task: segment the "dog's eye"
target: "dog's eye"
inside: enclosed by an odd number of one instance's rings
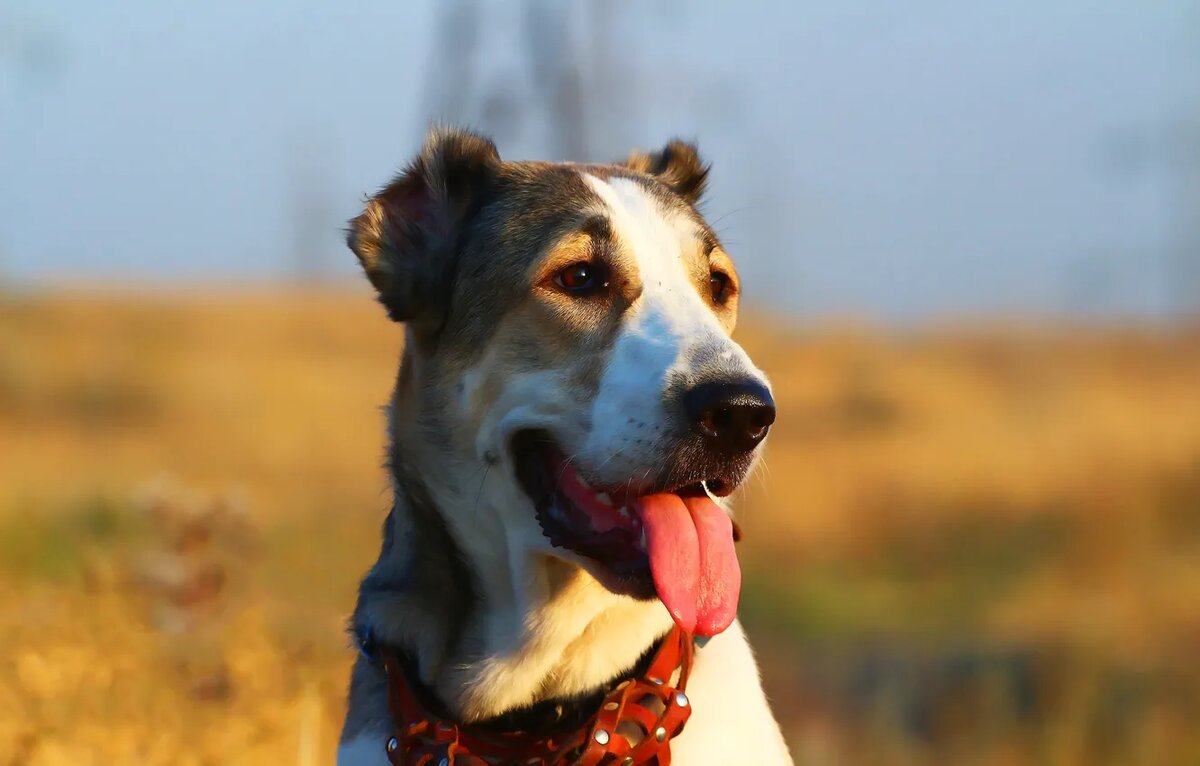
[[[722,271],[711,271],[709,282],[711,297],[714,303],[721,305],[725,304],[728,300],[732,291],[732,283],[730,277]]]
[[[576,294],[586,294],[594,292],[607,286],[602,267],[596,264],[585,262],[578,262],[565,267],[556,274],[555,281],[562,288],[568,292]]]

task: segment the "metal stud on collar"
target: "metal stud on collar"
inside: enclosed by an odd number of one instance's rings
[[[594,740],[601,745],[607,745],[610,740],[610,734],[604,729],[600,729],[595,732]]]
[[[388,753],[392,753],[396,751],[399,746],[399,740],[395,737],[391,737],[386,744],[386,749]]]
[[[664,727],[660,726],[654,731],[655,739],[659,742],[664,742],[667,737],[667,732]]]

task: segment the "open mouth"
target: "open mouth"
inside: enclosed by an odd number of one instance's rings
[[[740,569],[734,549],[734,528],[729,516],[713,500],[709,493],[729,494],[734,483],[718,477],[678,487],[659,487],[643,493],[631,491],[628,486],[592,486],[566,458],[550,436],[542,431],[523,431],[513,439],[517,478],[533,502],[540,526],[550,543],[586,559],[587,567],[610,591],[644,599],[659,597],[680,627],[698,635],[715,635],[729,626],[735,617],[741,581]]]

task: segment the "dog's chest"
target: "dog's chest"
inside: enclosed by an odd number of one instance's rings
[[[792,762],[781,733],[770,711],[759,681],[758,671],[748,644],[739,624],[735,622],[729,630],[711,640],[697,652],[688,688],[692,714],[683,732],[671,742],[672,762],[678,766],[724,766],[737,763],[750,763],[768,766],[789,766]],[[340,746],[338,756],[339,766],[384,766],[388,764],[385,748],[390,733],[384,725],[373,732],[363,732]]]

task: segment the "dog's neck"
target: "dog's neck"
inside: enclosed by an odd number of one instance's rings
[[[397,646],[411,655],[420,678],[461,721],[491,718],[548,699],[576,697],[590,692],[631,667],[672,624],[662,604],[615,596],[577,566],[549,556],[534,555],[503,521],[521,499],[488,493],[485,469],[473,480],[453,482],[454,466],[448,456],[422,451],[417,455],[395,446],[390,457],[396,500],[385,524],[381,556],[361,585],[355,623],[368,626],[377,640]]]

